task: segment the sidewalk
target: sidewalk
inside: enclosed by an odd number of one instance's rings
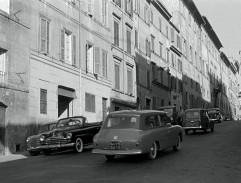
[[[0,155],[0,163],[7,162],[7,161],[11,161],[21,159],[28,158],[29,156],[28,152],[26,150],[25,152],[21,152],[17,154],[2,155]]]

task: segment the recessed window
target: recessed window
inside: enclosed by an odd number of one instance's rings
[[[40,114],[47,114],[47,90],[45,89],[40,89]]]
[[[119,46],[119,35],[120,37],[119,32],[119,22],[118,22],[114,20],[114,44],[117,46]]]
[[[61,52],[60,57],[61,55],[61,60],[71,65],[76,65],[76,36],[72,35],[71,32],[66,30],[67,29],[62,29],[61,32]]]
[[[120,65],[117,63],[115,63],[115,88],[116,90],[120,90]]]
[[[5,81],[5,77],[7,73],[6,70],[6,51],[1,49],[0,47],[0,82],[4,82]]]
[[[41,21],[40,26],[40,51],[46,54],[49,54],[49,46],[50,34],[49,30],[50,22],[48,19],[41,17],[40,20]]]
[[[128,95],[129,94],[133,94],[133,73],[132,68],[128,68],[127,71],[127,85],[128,83],[127,90]]]
[[[93,72],[93,66],[94,52],[94,48],[92,44],[88,43],[86,45],[86,72],[94,73]]]
[[[89,93],[85,93],[85,111],[91,112],[95,112],[95,95]]]

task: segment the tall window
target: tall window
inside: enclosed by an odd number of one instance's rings
[[[102,76],[105,78],[107,78],[107,52],[103,50],[102,51]]]
[[[95,112],[95,95],[89,93],[85,93],[85,111],[91,112]]]
[[[136,13],[139,14],[140,12],[140,1],[139,0],[135,0],[135,6],[134,11],[138,12]]]
[[[129,94],[133,94],[133,72],[131,68],[128,68],[127,71],[127,85],[128,83],[127,90],[128,95]]]
[[[47,90],[45,89],[40,89],[40,114],[47,114]]]
[[[162,33],[162,20],[163,19],[159,18],[159,29]]]
[[[172,66],[173,67],[175,67],[175,59],[174,54],[171,54]]]
[[[150,89],[151,87],[151,83],[150,72],[151,71],[147,70],[147,78],[146,76],[147,80],[147,88]]]
[[[132,8],[133,4],[132,6],[132,0],[125,0],[125,11],[128,15],[132,17],[133,13],[132,15]]]
[[[135,47],[139,48],[138,47],[138,30],[135,30]]]
[[[61,52],[60,57],[61,55],[61,60],[66,62],[67,63],[71,65],[75,65],[76,63],[76,38],[75,36],[71,34],[72,33],[66,30],[67,29],[62,29],[61,32]]]
[[[146,40],[146,45],[145,43],[146,49],[146,54],[149,58],[151,55],[150,41],[147,39]]]
[[[120,90],[120,65],[116,63],[115,64],[115,88],[116,90]]]
[[[41,21],[40,26],[40,51],[46,54],[49,54],[49,35],[50,37],[49,32],[49,25],[50,23],[48,19],[41,17],[40,20]]]
[[[4,82],[6,73],[6,51],[1,49],[0,47],[0,82]]]
[[[119,46],[119,23],[116,21],[114,21],[114,44],[117,46]]]
[[[178,71],[182,72],[182,63],[180,59],[178,59]]]
[[[107,0],[102,0],[102,22],[105,26],[107,23]]]
[[[154,52],[155,45],[155,37],[153,36],[151,36],[151,49],[154,53],[155,51]]]
[[[88,14],[91,15],[92,15],[93,12],[92,7],[92,0],[87,0],[88,6]]]
[[[175,42],[175,35],[174,28],[171,28],[171,42]]]
[[[121,1],[123,0],[112,0],[114,3],[120,7],[121,7]]]
[[[95,74],[101,75],[99,74],[101,74],[101,70],[100,66],[101,68],[100,57],[100,48],[99,47],[95,47],[95,58],[94,63],[95,61],[95,67],[94,65],[95,69]]]
[[[93,48],[94,49],[93,45],[89,43],[87,43],[86,46],[86,72],[94,73],[93,72],[93,64],[94,52]]]
[[[166,49],[166,61],[169,62],[169,51],[170,53],[169,49]]]
[[[162,54],[163,51],[162,44],[163,43],[159,42],[160,52],[160,56],[162,59],[163,56],[163,52]]]
[[[169,29],[167,24],[166,27],[166,37],[169,38]]]
[[[140,79],[139,76],[139,65],[136,65],[136,81],[138,85],[140,81],[138,80]]]
[[[129,29],[126,30],[127,46],[127,52],[131,54],[131,30]]]

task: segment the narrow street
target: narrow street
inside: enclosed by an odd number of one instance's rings
[[[107,162],[104,156],[91,153],[91,149],[86,149],[82,154],[77,154],[71,151],[58,153],[48,156],[42,155],[23,159],[0,163],[0,183],[8,183],[19,182],[28,183],[35,183],[46,182],[51,183],[72,182],[95,183],[99,182],[108,183],[128,182],[133,183],[151,183],[156,182],[175,183],[179,182],[184,183],[239,183],[241,179],[241,121],[226,121],[220,124],[216,124],[214,133],[209,132],[205,134],[202,132],[191,133],[185,137],[179,152],[174,152],[170,149],[158,153],[157,159],[152,161],[146,159],[145,156],[133,156],[129,157],[119,156],[112,162]]]

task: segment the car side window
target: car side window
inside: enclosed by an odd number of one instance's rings
[[[155,125],[155,116],[146,116],[145,119],[145,127],[149,128],[153,128]]]
[[[168,124],[169,123],[171,123],[170,118],[169,120],[168,116],[164,115],[160,115],[161,125],[164,126]]]

